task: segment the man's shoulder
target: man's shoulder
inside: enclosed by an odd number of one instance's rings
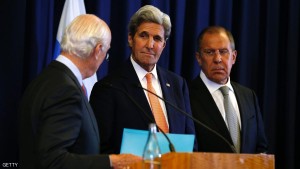
[[[205,86],[204,82],[202,80],[199,76],[196,76],[195,78],[189,81],[188,80],[188,85],[190,89],[198,88],[203,87]]]
[[[235,92],[239,92],[252,93],[254,92],[253,89],[250,88],[237,82],[231,81],[231,84],[233,88],[235,91]]]
[[[158,72],[161,76],[165,76],[176,79],[184,79],[182,76],[174,72],[160,66],[157,66],[157,70]]]

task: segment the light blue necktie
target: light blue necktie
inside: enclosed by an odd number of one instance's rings
[[[240,129],[238,120],[237,115],[230,100],[229,95],[229,89],[227,86],[224,86],[219,88],[219,89],[222,93],[224,98],[224,106],[226,115],[226,119],[228,124],[228,128],[237,153],[241,152],[240,151]]]

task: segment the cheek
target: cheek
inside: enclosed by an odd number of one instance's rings
[[[105,55],[103,54],[104,55],[99,54],[99,56],[97,60],[95,61],[99,64],[97,65],[101,65],[104,60],[106,56],[106,53]]]
[[[142,49],[145,45],[142,41],[136,41],[138,42],[133,42],[131,47],[132,47],[133,50],[138,50]]]
[[[201,57],[199,60],[199,64],[203,67],[210,67],[212,64],[213,63],[212,60],[205,58]]]
[[[164,45],[158,44],[160,45],[156,45],[155,44],[154,49],[155,52],[160,54],[160,52],[161,54],[164,48]]]

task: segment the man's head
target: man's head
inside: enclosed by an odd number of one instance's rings
[[[164,48],[167,40],[170,35],[171,29],[171,24],[170,19],[168,15],[162,12],[157,8],[150,5],[146,5],[141,8],[131,17],[128,28],[129,29],[128,38],[129,46],[131,47],[133,59],[142,67],[147,71],[151,71],[154,67],[156,63],[157,63]]]
[[[231,72],[232,67],[236,60],[237,55],[237,51],[235,49],[235,45],[233,37],[231,33],[224,28],[216,26],[212,26],[205,29],[199,34],[197,41],[197,47],[198,49],[196,53],[196,58],[202,70],[208,79],[214,82],[219,84],[223,84],[227,83],[229,77]]]
[[[61,45],[61,49],[63,54],[67,55],[67,57],[73,61],[79,68],[84,78],[90,77],[92,75],[96,72],[100,65],[103,61],[110,46],[111,40],[111,32],[107,24],[101,19],[94,15],[89,14],[85,14],[77,17],[72,21],[66,29],[62,38]]]

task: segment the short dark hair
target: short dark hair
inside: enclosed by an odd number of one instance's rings
[[[224,32],[227,36],[229,39],[232,50],[235,50],[235,44],[233,36],[230,31],[223,27],[219,26],[210,26],[202,30],[198,36],[197,41],[197,51],[200,51],[201,46],[203,38],[204,35],[208,33],[209,34],[219,33]]]

